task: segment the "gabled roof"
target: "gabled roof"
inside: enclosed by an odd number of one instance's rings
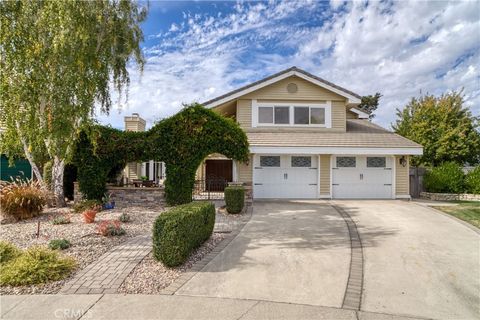
[[[314,75],[294,66],[287,69],[237,89],[210,100],[202,103],[205,107],[210,108],[233,100],[244,95],[262,88],[291,76],[296,76],[317,85],[346,98],[348,104],[359,104],[361,100],[361,96],[353,92]]]

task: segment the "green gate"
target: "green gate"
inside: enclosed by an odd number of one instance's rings
[[[18,159],[14,161],[14,166],[10,167],[9,164],[8,159],[5,155],[1,155],[0,166],[0,180],[9,181],[13,178],[19,177],[23,179],[32,179],[32,170],[28,160],[24,159]]]

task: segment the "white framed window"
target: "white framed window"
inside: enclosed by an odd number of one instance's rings
[[[263,126],[280,126],[303,127],[320,127],[331,128],[331,101],[328,101],[324,104],[289,103],[257,103],[256,100],[252,100],[252,127]]]
[[[288,106],[260,106],[258,109],[258,124],[290,124],[290,114]]]
[[[312,107],[298,106],[294,106],[294,125],[325,125],[325,113],[326,107]]]
[[[386,157],[367,157],[367,167],[372,168],[385,168],[386,166]]]
[[[263,124],[273,124],[273,107],[259,107],[258,110],[258,123]]]
[[[291,167],[311,167],[311,162],[312,164],[311,157],[312,156],[292,156],[291,159]]]
[[[280,167],[280,156],[260,156],[260,166],[263,167]]]
[[[336,157],[336,165],[337,167],[350,168],[355,168],[356,166],[356,158],[354,157]]]

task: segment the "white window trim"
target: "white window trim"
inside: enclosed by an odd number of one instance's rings
[[[323,104],[297,103],[258,103],[257,100],[252,100],[252,127],[303,127],[310,128],[314,127],[321,128],[332,128],[331,114],[332,110],[331,105],[331,101],[327,101],[327,102]],[[294,124],[294,107],[325,108],[325,124]],[[283,107],[289,107],[289,124],[262,123],[258,122],[259,111],[259,107],[276,107],[274,106]],[[309,111],[309,119],[310,117],[310,109]]]

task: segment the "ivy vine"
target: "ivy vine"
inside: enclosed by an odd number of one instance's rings
[[[247,163],[249,151],[247,138],[244,132],[233,119],[226,118],[196,103],[185,107],[180,113],[159,122],[149,130],[144,132],[135,132],[123,131],[105,126],[96,126],[87,131],[82,132],[77,141],[73,161],[78,169],[78,180],[80,190],[87,199],[101,199],[106,190],[106,182],[108,178],[119,173],[125,167],[128,162],[141,162],[150,160],[163,161],[166,165],[166,173],[165,190],[166,200],[169,205],[176,205],[190,202],[195,179],[195,173],[198,167],[207,156],[213,153],[220,153],[229,158]]]

